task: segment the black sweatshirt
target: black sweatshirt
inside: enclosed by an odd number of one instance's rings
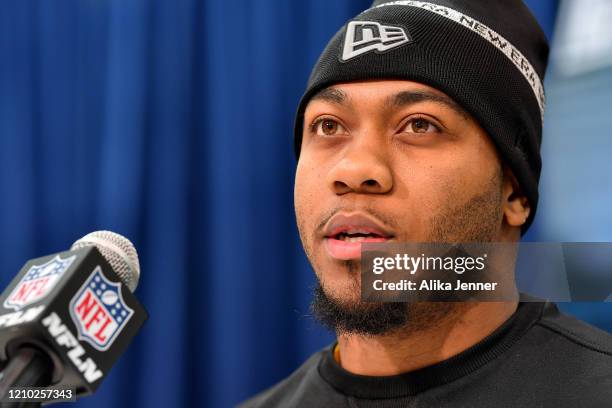
[[[241,408],[262,407],[364,407],[407,407],[500,408],[504,407],[599,408],[612,408],[612,335],[560,313],[554,304],[537,302],[521,302],[514,315],[493,333],[472,347],[449,359],[421,369],[396,376],[378,377],[355,375],[343,370],[332,357],[334,344],[314,354],[288,378],[240,405]]]

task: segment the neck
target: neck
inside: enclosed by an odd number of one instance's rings
[[[518,302],[472,302],[468,303],[455,303],[453,312],[433,325],[416,330],[409,329],[386,335],[372,336],[365,336],[343,333],[337,334],[342,367],[351,373],[370,376],[389,376],[416,370],[451,358],[479,342],[497,329],[515,312]]]

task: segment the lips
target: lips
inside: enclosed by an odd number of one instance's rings
[[[361,213],[356,213],[352,214],[338,214],[330,219],[324,230],[324,242],[327,252],[332,258],[340,260],[356,260],[361,258],[361,247],[362,243],[385,242],[393,238],[393,234],[380,222],[374,218]]]

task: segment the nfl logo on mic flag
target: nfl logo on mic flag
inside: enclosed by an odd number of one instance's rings
[[[106,278],[98,266],[84,283],[80,290],[75,294],[70,303],[70,314],[77,330],[79,339],[86,341],[98,350],[103,351],[108,349],[129,320],[133,313],[132,309],[128,307],[121,294],[121,284],[113,282]]]
[[[14,288],[11,293],[4,302],[3,307],[7,308],[12,308],[19,311],[23,307],[41,300],[51,292],[65,272],[75,260],[76,255],[62,260],[59,255],[44,264],[32,266]]]

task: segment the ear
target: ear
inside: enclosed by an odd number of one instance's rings
[[[514,227],[520,227],[525,223],[530,213],[530,206],[527,198],[523,193],[518,182],[509,167],[504,164],[503,173],[503,184],[502,188],[503,202],[502,208],[505,220],[508,225]]]

